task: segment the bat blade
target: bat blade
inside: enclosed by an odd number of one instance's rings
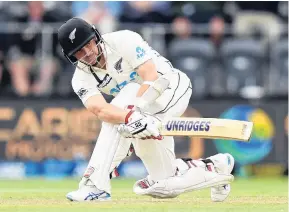
[[[213,139],[221,138],[222,139],[243,141],[248,142],[251,136],[253,128],[253,124],[252,122],[236,120],[227,119],[209,118],[198,118],[182,117],[180,118],[168,118],[163,120],[162,123],[161,134],[167,136],[185,136],[206,138]]]

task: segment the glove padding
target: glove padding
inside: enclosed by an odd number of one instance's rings
[[[118,128],[118,132],[124,137],[129,138],[150,139],[155,139],[162,140],[162,136],[160,134],[160,129],[161,123],[159,119],[153,116],[146,113],[139,112],[131,110],[127,115],[125,120],[125,124],[120,124]]]

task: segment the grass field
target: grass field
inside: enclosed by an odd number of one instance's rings
[[[54,212],[58,211],[63,212],[74,212],[79,211],[88,212],[92,211],[137,212],[151,212],[166,211],[170,212],[205,211],[220,211],[224,212],[239,211],[245,212],[250,211],[258,212],[265,211],[275,212],[276,211],[288,211],[288,182],[287,178],[251,178],[247,179],[237,179],[233,182],[231,195],[224,203],[214,203],[210,201],[209,189],[184,194],[174,199],[159,200],[148,197],[135,195],[132,191],[134,180],[123,180],[117,179],[112,181],[113,193],[113,200],[109,202],[98,202],[78,203],[70,202],[64,198],[66,193],[77,188],[78,181],[73,179],[58,181],[47,181],[39,179],[35,180],[11,181],[0,181],[0,212],[30,212],[34,211],[45,212],[49,211]]]

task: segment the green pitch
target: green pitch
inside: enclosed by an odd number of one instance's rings
[[[10,181],[0,181],[0,212],[32,212],[36,211],[43,212],[74,212],[78,211],[83,212],[97,211],[132,212],[157,212],[161,211],[165,212],[210,211],[217,211],[228,212],[237,211],[244,212],[251,211],[256,212],[271,211],[288,211],[288,182],[287,178],[251,178],[247,179],[237,179],[233,182],[231,195],[224,203],[214,203],[210,201],[210,189],[184,194],[174,199],[167,199],[163,200],[150,198],[145,196],[137,196],[132,191],[134,180],[125,180],[117,179],[112,181],[113,193],[113,200],[109,202],[98,202],[78,203],[70,202],[64,198],[66,193],[77,188],[78,181],[73,179],[58,181],[47,181],[38,179],[34,180]]]

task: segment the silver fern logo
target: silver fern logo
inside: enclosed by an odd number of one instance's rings
[[[122,70],[121,65],[123,59],[121,57],[120,60],[119,60],[115,63],[114,68],[118,71],[116,72],[121,73],[122,72],[121,68]]]
[[[73,41],[75,38],[76,28],[70,33],[69,38],[71,41],[72,44],[73,42]]]

